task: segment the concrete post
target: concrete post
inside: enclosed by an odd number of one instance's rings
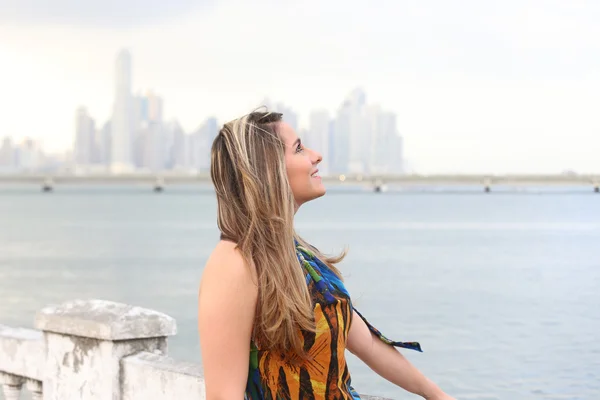
[[[18,400],[20,396],[22,385],[23,387],[24,379],[21,377],[10,374],[0,373],[0,387],[4,396],[6,400]]]
[[[167,355],[167,337],[176,334],[176,323],[174,319],[162,313],[129,305],[99,300],[75,300],[56,306],[50,306],[43,309],[36,315],[35,324],[36,328],[43,331],[46,348],[46,360],[43,372],[43,400],[121,400],[121,358],[142,351],[154,352]]]
[[[31,399],[34,400],[43,400],[43,393],[42,382],[36,380],[28,379],[27,379],[25,385],[30,393],[31,393]]]

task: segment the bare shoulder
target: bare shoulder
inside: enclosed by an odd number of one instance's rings
[[[232,242],[220,241],[209,257],[203,271],[199,289],[199,300],[206,300],[205,306],[219,308],[228,306],[235,307],[239,306],[243,309],[255,306],[258,296],[258,282],[255,268],[247,263],[241,253]]]
[[[202,283],[209,282],[216,280],[223,280],[228,281],[232,284],[247,284],[252,286],[256,286],[256,272],[255,268],[246,262],[234,243],[226,241],[220,241],[215,248],[209,257],[205,266],[202,276]]]

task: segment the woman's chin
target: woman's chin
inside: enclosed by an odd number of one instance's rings
[[[316,198],[324,196],[326,193],[326,189],[325,187],[321,182],[315,189],[316,196],[314,197]]]

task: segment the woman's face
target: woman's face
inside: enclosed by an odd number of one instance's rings
[[[322,160],[322,156],[317,152],[302,145],[301,141],[292,127],[288,124],[284,122],[280,122],[278,128],[279,133],[285,144],[285,159],[288,178],[296,203],[296,207],[316,198],[323,196],[327,192],[318,173],[317,165]]]

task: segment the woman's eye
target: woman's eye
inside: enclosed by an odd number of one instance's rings
[[[296,152],[300,152],[304,150],[303,149],[302,144],[299,144],[296,149]]]

